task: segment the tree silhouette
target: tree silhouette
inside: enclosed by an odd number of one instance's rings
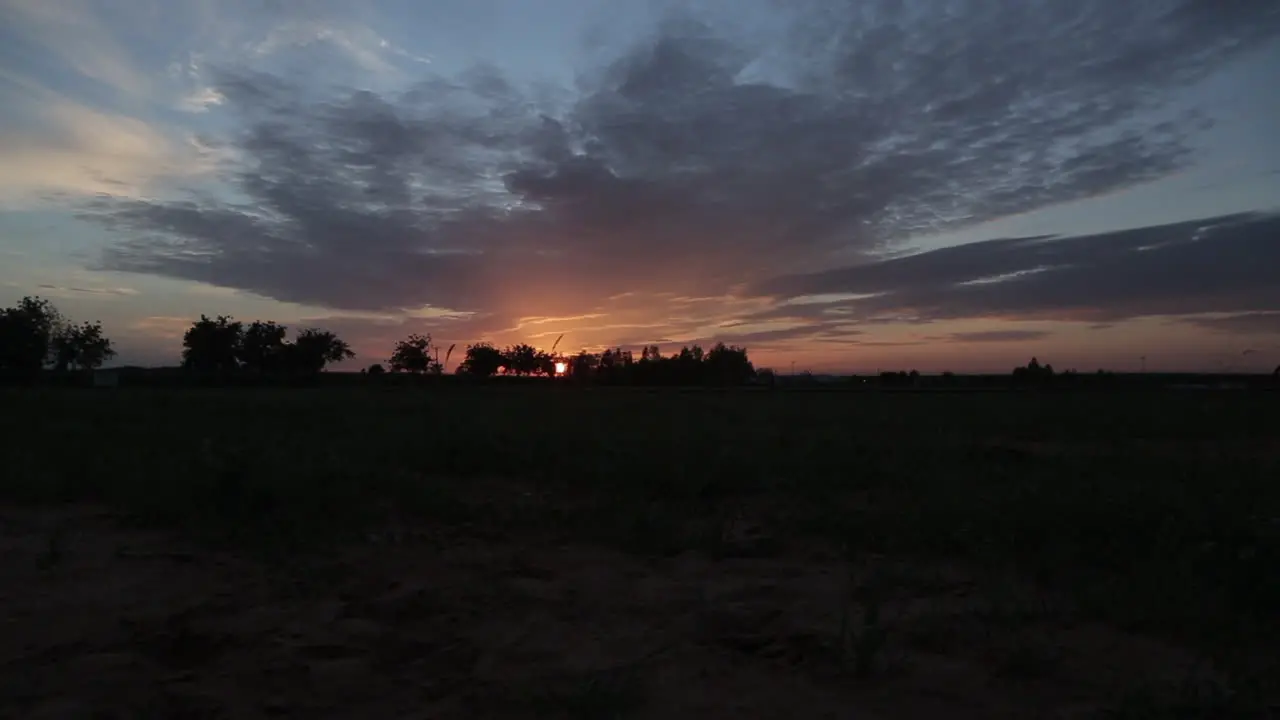
[[[503,352],[486,341],[470,345],[466,348],[464,361],[459,367],[459,372],[479,377],[490,377],[498,373],[499,369],[505,365],[506,359]]]
[[[243,368],[252,372],[267,374],[286,369],[286,327],[270,321],[255,321],[244,328],[239,345],[238,358]]]
[[[286,366],[293,372],[312,374],[322,371],[326,365],[354,358],[355,354],[346,343],[331,332],[312,328],[301,330],[294,342],[285,346]]]
[[[727,346],[723,343],[717,343],[706,356],[705,363],[708,377],[717,384],[724,384],[733,385],[746,383],[754,377],[755,372],[745,349],[735,346]]]
[[[509,373],[524,376],[532,375],[539,372],[541,368],[541,360],[538,350],[527,344],[517,344],[506,349],[503,354],[506,368]]]
[[[24,297],[15,307],[0,309],[0,369],[37,374],[50,364],[58,372],[73,370],[91,370],[99,367],[116,354],[111,342],[106,336],[100,322],[69,323],[51,302],[41,297]]]
[[[375,363],[370,365],[365,372],[369,375],[373,375],[380,376],[386,373],[385,368],[380,363]]]
[[[666,358],[656,344],[642,347],[638,362],[630,350],[614,347],[595,354],[584,350],[570,358],[523,342],[500,350],[487,341],[468,345],[456,372],[484,379],[500,373],[521,376],[557,376],[556,368],[563,362],[565,375],[579,382],[596,382],[604,384],[677,385],[738,385],[756,381],[770,382],[770,372],[757,373],[745,348],[718,343],[707,352],[699,345],[686,346]],[[355,357],[348,344],[330,332],[316,329],[302,330],[291,343],[286,339],[287,327],[270,321],[256,321],[246,326],[228,316],[209,317],[203,315],[184,334],[183,366],[211,372],[242,370],[268,375],[277,373],[316,374],[330,364]],[[390,371],[416,374],[439,373],[443,369],[430,335],[413,334],[397,342],[388,363]],[[361,372],[372,375],[385,372],[383,365],[375,364]],[[905,384],[908,374],[900,373]]]
[[[909,387],[913,385],[918,381],[919,375],[917,371],[913,370],[909,372],[905,371],[885,371],[880,373],[879,380],[880,385],[887,387]]]
[[[571,358],[568,362],[568,373],[570,377],[582,380],[589,380],[594,376],[598,368],[599,356],[582,350],[579,354]]]
[[[591,381],[607,384],[671,385],[698,385],[702,384],[735,385],[750,382],[759,378],[768,382],[768,375],[760,376],[750,361],[745,348],[730,346],[719,343],[708,352],[696,345],[683,347],[671,356],[665,358],[657,345],[642,347],[639,360],[634,360],[631,351],[618,348],[607,349],[598,354],[584,352],[567,359],[567,374],[578,381]]]
[[[407,372],[415,374],[422,374],[432,371],[436,364],[431,355],[431,335],[420,335],[415,333],[397,343],[389,360],[392,372]]]
[[[246,326],[228,316],[208,317],[203,315],[183,335],[183,366],[189,369],[209,373],[224,373],[243,370],[260,375],[316,374],[329,364],[343,361],[355,357],[349,345],[332,332],[311,328],[300,331],[292,343],[286,340],[287,327],[271,321],[256,321]]]
[[[634,380],[637,384],[652,385],[661,385],[674,384],[677,379],[671,362],[662,356],[659,346],[655,345],[649,345],[642,348],[641,357],[632,370]]]
[[[1054,377],[1055,373],[1052,365],[1048,364],[1042,366],[1039,362],[1037,358],[1033,357],[1027,365],[1015,368],[1012,374],[1015,383],[1046,383],[1051,381]]]
[[[683,347],[672,359],[673,363],[673,373],[679,384],[702,384],[706,379],[706,373],[703,363],[705,355],[703,350],[700,346],[696,345]]]
[[[85,321],[79,325],[67,325],[52,340],[55,370],[64,371],[69,369],[80,370],[94,370],[116,355],[111,342],[104,334],[101,323]]]
[[[23,297],[16,306],[0,310],[0,368],[36,374],[49,363],[57,360],[54,356],[54,339],[66,328],[66,321],[52,303],[37,296]]]
[[[183,334],[183,367],[202,372],[231,372],[239,369],[239,359],[243,334],[243,324],[228,316],[218,316],[212,319],[204,315]]]
[[[618,348],[604,350],[595,361],[594,379],[605,383],[616,384],[628,384],[634,381],[633,369],[635,365],[631,351]]]

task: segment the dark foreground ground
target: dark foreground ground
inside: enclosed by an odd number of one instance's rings
[[[804,718],[1268,717],[1279,712],[1280,569],[1280,395],[1273,393],[884,394],[465,388],[441,391],[347,388],[303,390],[5,390],[0,396],[0,717],[613,718]]]

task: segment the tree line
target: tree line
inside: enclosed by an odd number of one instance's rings
[[[490,378],[495,376],[558,377],[609,384],[744,384],[757,376],[744,348],[719,343],[705,351],[696,344],[664,357],[657,346],[644,347],[638,358],[629,350],[614,348],[595,353],[583,351],[573,355],[558,354],[523,343],[500,348],[486,341],[467,345],[453,373],[474,378]],[[302,329],[289,341],[287,327],[269,320],[243,323],[227,316],[201,316],[183,335],[182,367],[202,373],[238,373],[292,376],[318,373],[329,365],[356,357],[348,343],[329,331],[312,328]],[[443,375],[457,345],[448,346],[441,358],[441,349],[434,344],[430,335],[412,334],[396,343],[386,365],[377,362],[361,372],[371,375],[398,373],[423,376]]]
[[[183,335],[182,365],[185,369],[207,374],[247,373],[261,375],[305,375],[318,373],[331,364],[354,358],[355,354],[347,343],[331,332],[314,328],[305,328],[298,331],[292,340],[288,340],[288,327],[272,321],[256,321],[246,324],[227,316],[210,317],[202,315]]]
[[[0,308],[0,370],[23,374],[36,374],[49,368],[57,372],[86,371],[100,367],[117,354],[100,323],[95,321],[75,323],[64,317],[50,301],[36,296],[27,296],[12,307]]]
[[[466,346],[455,372],[459,375],[482,378],[504,375],[522,377],[558,377],[609,384],[670,385],[720,384],[727,385],[747,383],[758,376],[744,348],[718,343],[707,351],[698,345],[686,346],[666,357],[656,345],[645,346],[638,359],[631,350],[613,348],[598,352],[582,351],[574,355],[561,355],[526,344],[517,344],[500,348],[484,341]],[[432,345],[430,336],[413,335],[395,345],[390,362],[391,371],[441,375],[456,346],[450,346],[441,361],[438,348]],[[380,363],[365,369],[370,375],[387,372]]]
[[[523,343],[501,348],[485,341],[467,345],[454,373],[482,379],[500,375],[524,377],[562,377],[606,383],[645,384],[742,384],[757,376],[745,349],[720,343],[705,351],[698,345],[684,347],[666,357],[653,345],[643,348],[638,358],[629,350],[613,348],[596,353],[583,351],[573,355],[558,354]],[[317,374],[329,366],[356,357],[349,344],[332,332],[315,328],[301,328],[290,339],[288,327],[273,321],[241,322],[229,316],[201,316],[183,333],[181,365],[186,370],[205,375],[299,376]],[[117,354],[100,322],[72,323],[48,299],[28,296],[9,308],[0,309],[0,371],[38,373],[47,369],[60,372],[97,369]],[[442,358],[430,335],[413,334],[395,344],[386,369],[380,362],[361,371],[373,375],[389,372],[422,375],[442,375],[456,346],[451,345]]]
[[[686,346],[667,356],[655,344],[644,347],[638,354],[619,348],[565,355],[521,343],[501,348],[485,341],[466,346],[454,373],[479,379],[497,376],[559,377],[605,384],[663,385],[738,385],[754,381],[772,384],[773,371],[754,368],[745,348],[718,343],[706,351],[698,345]],[[288,327],[272,321],[240,322],[228,316],[201,316],[183,333],[182,368],[205,375],[307,376],[316,374],[333,364],[356,357],[349,344],[330,331],[304,327],[289,340]],[[60,373],[95,370],[117,355],[100,322],[71,322],[47,299],[28,295],[13,306],[0,309],[0,371],[21,375],[51,370]],[[429,335],[413,334],[397,342],[385,367],[378,362],[360,372],[372,375],[401,373],[420,376],[443,375],[457,345],[449,345],[443,356]],[[1073,369],[1060,373],[1034,359],[1012,371],[1013,385],[1067,384],[1078,378]],[[911,386],[920,384],[921,376],[915,372],[883,372],[875,379],[880,386]],[[945,385],[954,375],[943,372],[940,382]],[[868,381],[855,375],[848,379],[856,384]],[[1280,366],[1272,376],[1280,381]],[[1111,376],[1099,370],[1098,377]]]

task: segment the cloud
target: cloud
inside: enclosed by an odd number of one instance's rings
[[[1113,191],[1179,171],[1190,164],[1190,139],[1203,120],[1173,104],[1180,89],[1280,33],[1280,13],[1273,4],[1165,0],[1155,3],[986,1],[912,5],[887,1],[795,4],[765,49],[710,22],[676,14],[599,67],[584,68],[572,93],[518,86],[495,67],[481,66],[455,77],[432,75],[402,92],[320,94],[280,76],[225,66],[211,73],[211,86],[240,128],[220,140],[236,164],[223,179],[235,188],[237,201],[100,198],[84,214],[126,237],[103,256],[106,268],[199,281],[340,311],[400,313],[428,306],[472,313],[468,322],[478,332],[510,328],[518,318],[609,314],[694,332],[724,308],[693,318],[678,297],[727,297],[744,302],[829,293],[875,295],[836,306],[822,301],[788,309],[776,319],[842,311],[801,333],[893,316],[917,320],[1018,312],[1091,315],[1099,320],[1158,309],[1183,312],[1205,298],[1233,309],[1277,299],[1260,282],[1275,279],[1265,263],[1231,265],[1246,250],[1267,258],[1277,251],[1246,232],[1262,219],[1223,224],[1211,244],[1188,240],[1140,253],[1135,246],[1182,232],[1174,227],[1102,239],[1008,240],[875,263],[874,255],[911,237]],[[819,273],[836,256],[864,258],[860,267]],[[312,26],[299,28],[280,44],[319,37]]]
[[[295,52],[319,45],[336,50],[359,70],[379,76],[401,76],[403,72],[401,66],[404,61],[414,64],[430,64],[430,58],[414,54],[392,43],[367,26],[358,23],[313,19],[290,19],[273,28],[264,39],[252,45],[250,52],[260,57],[274,55],[286,51]]]
[[[77,295],[112,296],[131,296],[139,294],[137,290],[125,287],[84,287],[64,286],[49,284],[40,284],[36,286],[47,295],[51,295],[55,297],[73,297]]]
[[[213,107],[221,104],[226,99],[216,90],[209,87],[199,87],[180,98],[177,104],[178,109],[188,112],[196,113],[205,112]]]
[[[224,102],[225,98],[217,89],[208,85],[204,76],[203,57],[197,53],[188,53],[186,62],[175,61],[170,64],[166,75],[173,81],[184,86],[184,90],[179,93],[175,105],[175,109],[191,113],[204,113]]]
[[[405,79],[405,71],[431,61],[396,45],[356,19],[365,9],[339,2],[263,3],[259,0],[189,0],[161,3],[122,3],[109,0],[0,0],[0,14],[7,20],[0,28],[0,66],[7,64],[46,78],[93,80],[102,87],[88,92],[113,106],[153,104],[190,113],[203,113],[220,103],[221,97],[207,81],[206,62],[217,60],[237,61],[247,58],[275,67],[313,76],[323,74],[327,82],[342,82],[375,75],[385,80]]]
[[[771,279],[757,288],[757,292],[782,296],[843,292],[870,295],[865,299],[833,306],[808,306],[813,313],[839,308],[848,319],[908,314],[934,320],[982,317],[1059,319],[1100,323],[1146,316],[1280,309],[1280,245],[1274,241],[1280,230],[1280,215],[1259,213],[1232,216],[1079,237],[1002,239],[962,245],[864,265]]]
[[[94,195],[99,193],[124,196],[140,195],[162,180],[199,175],[213,170],[210,157],[196,145],[183,145],[158,128],[135,118],[97,110],[56,93],[18,75],[0,70],[0,86],[6,85],[31,99],[32,122],[6,124],[0,131],[0,204],[23,204],[50,194]]]
[[[153,89],[154,79],[134,62],[130,52],[96,11],[96,3],[86,0],[0,0],[0,11],[7,19],[5,29],[0,29],[0,40],[7,40],[24,49],[37,52],[26,52],[28,59],[47,53],[71,70],[101,83],[115,92],[133,96],[145,96]],[[122,9],[115,7],[112,14],[118,14]]]
[[[125,335],[132,339],[162,339],[169,340],[182,338],[185,332],[192,324],[192,318],[171,316],[144,316],[130,323],[125,329]]]
[[[946,341],[962,343],[994,343],[1031,341],[1045,339],[1053,334],[1049,332],[1038,330],[994,330],[990,331],[958,332],[947,336]]]
[[[1223,333],[1249,335],[1280,335],[1280,311],[1270,311],[1268,312],[1252,312],[1233,314],[1216,317],[1194,317],[1184,319],[1186,323]]]

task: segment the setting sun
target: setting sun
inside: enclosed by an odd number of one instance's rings
[[[568,366],[567,362],[561,361],[557,361],[554,365],[555,374],[558,376],[566,374]]]

